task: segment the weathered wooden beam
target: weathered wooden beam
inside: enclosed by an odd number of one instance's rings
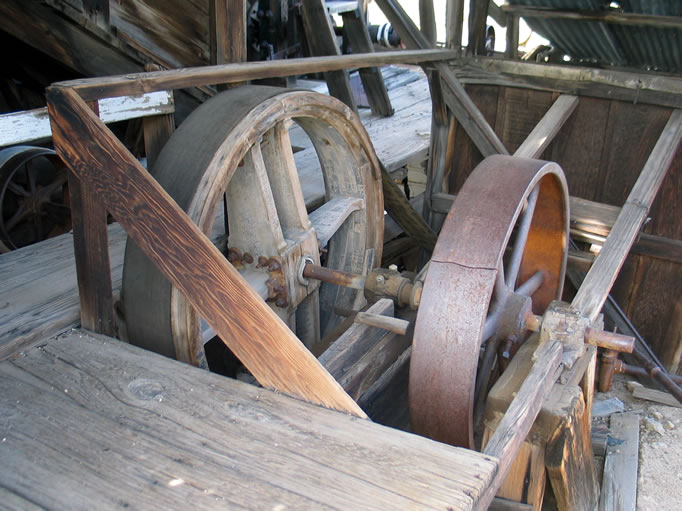
[[[682,108],[682,95],[678,94],[682,86],[682,78],[642,72],[631,72],[572,66],[480,57],[460,58],[452,64],[451,71],[463,84],[473,84],[494,85],[553,91],[575,95],[583,95],[632,102]]]
[[[485,55],[485,40],[486,36],[488,8],[489,2],[485,0],[470,0],[469,5],[469,21],[468,25],[469,31],[469,43],[467,47],[467,55]]]
[[[364,413],[285,324],[247,283],[217,249],[162,188],[143,168],[88,107],[75,91],[53,86],[48,89],[48,107],[52,121],[53,140],[60,155],[78,177],[90,186],[98,200],[110,211],[140,248],[169,280],[182,292],[206,321],[264,387],[275,389],[311,402],[364,417]]]
[[[513,5],[506,4],[500,7],[502,11],[526,18],[554,19],[584,21],[596,21],[605,23],[638,26],[651,26],[661,28],[682,28],[682,16],[669,16],[611,11],[567,10],[550,7]]]
[[[301,9],[307,40],[313,55],[320,56],[326,55],[337,56],[341,55],[325,4],[324,0],[308,0],[301,3]],[[353,110],[357,112],[357,107],[350,84],[349,76],[346,70],[325,71],[324,75],[330,94],[343,102]]]
[[[610,420],[610,435],[623,441],[621,445],[608,447],[605,461],[601,499],[599,503],[599,510],[604,511],[615,509],[626,511],[635,511],[636,507],[639,442],[639,416],[635,411],[622,414],[612,414]]]
[[[381,70],[377,67],[368,67],[359,69],[359,74],[371,109],[373,113],[384,116],[389,116],[393,114],[393,108],[391,104]],[[370,53],[374,51],[365,22],[365,17],[362,10],[358,9],[351,11],[342,13],[342,17],[344,24],[344,32],[350,43],[354,53]]]
[[[358,68],[403,63],[421,63],[452,59],[455,53],[448,50],[431,49],[424,51],[393,51],[365,54],[361,54],[252,62],[163,71],[152,73],[136,73],[114,76],[75,80],[57,83],[56,86],[74,88],[84,100],[100,99],[108,97],[143,94],[156,91],[243,81],[249,80],[287,76],[352,68]]]
[[[656,195],[661,185],[682,137],[682,110],[674,110],[671,115],[633,188],[595,262],[592,266],[571,304],[570,305],[592,320],[596,319],[625,260],[646,218]]]
[[[507,28],[506,33],[506,38],[505,59],[518,59],[519,33],[519,18],[511,14],[507,15],[505,24]],[[490,5],[494,5],[492,1]]]
[[[528,158],[538,158],[550,144],[558,133],[561,128],[576,108],[579,100],[576,96],[564,95],[560,95],[556,100],[514,154],[516,156]]]
[[[433,0],[419,0],[419,12],[420,28],[429,44],[429,47],[435,47],[437,38],[436,24],[434,10]]]
[[[105,26],[109,24],[110,17],[109,0],[82,0],[83,8],[86,14],[94,20],[97,24]]]
[[[247,61],[246,32],[246,0],[210,0],[209,11],[210,25],[209,30],[210,56],[212,65],[224,64],[234,62],[243,62]]]
[[[557,341],[551,341],[542,345],[536,353],[535,361],[530,371],[483,451],[485,455],[494,456],[500,460],[499,466],[494,478],[481,499],[481,509],[490,504],[513,462],[517,453],[532,427],[545,399],[551,391],[559,370],[563,351],[561,343]]]
[[[446,7],[446,47],[456,50],[458,57],[461,53],[462,38],[463,26],[463,14],[464,0],[447,0]]]

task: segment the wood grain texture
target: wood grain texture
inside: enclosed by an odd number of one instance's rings
[[[313,55],[318,56],[331,55],[340,56],[341,52],[336,42],[336,38],[323,0],[309,0],[301,4],[301,11],[307,39]],[[353,111],[357,112],[357,105],[351,89],[348,72],[344,70],[325,71],[324,75],[330,94],[348,105]]]
[[[632,511],[636,510],[639,442],[639,414],[632,412],[620,414],[612,414],[610,420],[610,436],[624,441],[621,445],[608,447],[605,462],[601,499],[599,503],[599,510],[618,509],[624,511]],[[609,504],[618,504],[612,508]]]
[[[631,192],[617,220],[598,257],[586,277],[571,305],[587,317],[595,319],[604,303],[629,250],[633,243],[647,215],[658,190],[661,185],[682,136],[682,110],[675,110],[672,114]]]
[[[578,105],[578,98],[575,96],[565,95],[561,95],[554,103],[527,137],[514,153],[515,156],[531,158],[536,158],[540,156],[555,137],[563,125],[568,119]]]
[[[77,96],[74,91],[52,87],[48,94],[48,105],[53,125],[53,140],[61,156],[78,176],[87,183],[145,253],[174,285],[178,287],[220,337],[229,341],[229,346],[264,387],[276,389],[322,405],[346,411],[361,417],[365,415],[288,328],[249,286],[237,272],[168,195],[149,175]],[[97,145],[86,143],[91,137],[100,141]]]
[[[0,363],[0,379],[7,390],[0,398],[5,415],[2,420],[4,441],[0,445],[4,468],[0,473],[0,485],[12,497],[2,503],[19,502],[26,494],[37,506],[82,509],[123,506],[178,509],[190,506],[197,509],[272,509],[278,506],[294,509],[408,509],[473,509],[496,469],[497,461],[481,454],[451,447],[322,408],[188,366],[111,339],[87,336],[77,331],[30,351],[26,356]]]
[[[353,68],[371,67],[381,65],[430,62],[452,58],[453,53],[447,50],[416,50],[414,51],[391,51],[378,53],[317,57],[241,63],[163,71],[152,73],[136,73],[92,79],[76,80],[54,84],[64,87],[74,88],[83,99],[90,100],[164,90],[268,78],[288,76]]]
[[[486,505],[492,500],[498,488],[502,483],[516,456],[542,407],[543,402],[551,390],[559,369],[563,350],[560,342],[552,341],[542,345],[538,350],[532,368],[487,444],[483,452],[500,460],[500,465],[493,482],[489,487],[483,500]]]

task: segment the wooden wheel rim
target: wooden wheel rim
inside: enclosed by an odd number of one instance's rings
[[[307,91],[288,91],[277,88],[252,86],[234,89],[216,96],[197,109],[177,130],[162,151],[151,173],[206,235],[210,234],[224,193],[240,168],[252,160],[251,153],[257,145],[260,154],[263,138],[280,136],[288,130],[280,128],[292,120],[301,126],[312,141],[318,156],[325,182],[326,200],[340,196],[361,197],[363,206],[352,213],[329,242],[327,257],[333,267],[362,274],[367,259],[380,260],[383,229],[383,207],[379,164],[368,136],[357,116],[344,104],[330,97]],[[129,337],[133,343],[182,361],[205,367],[200,319],[181,293],[169,284],[131,241],[126,248],[123,282],[124,309]],[[320,289],[320,302],[324,304],[323,324],[332,325],[339,319],[331,311],[334,303],[350,308],[357,297],[358,291],[324,285]],[[306,255],[319,265],[319,252],[315,251]],[[231,226],[240,214],[228,211]]]
[[[540,271],[544,277],[541,286],[532,294],[534,314],[541,314],[553,299],[560,298],[565,274],[569,221],[567,185],[561,168],[553,163],[508,156],[492,156],[483,161],[473,172],[458,195],[443,225],[427,274],[415,327],[410,369],[409,402],[412,427],[416,433],[454,445],[473,448],[473,427],[474,389],[483,334],[499,272],[503,265],[505,249],[510,242],[514,228],[531,193],[537,188],[537,202],[532,215],[518,274],[518,282],[523,283]]]

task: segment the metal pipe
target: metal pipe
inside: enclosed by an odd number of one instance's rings
[[[618,360],[618,351],[608,349],[602,352],[599,379],[599,392],[607,392],[611,389],[612,381],[617,358]]]
[[[619,374],[627,374],[633,376],[650,378],[650,375],[648,371],[642,367],[630,365],[619,359],[615,363],[614,373]],[[672,381],[679,385],[682,385],[682,375],[677,375],[668,373]]]
[[[304,266],[302,274],[305,279],[310,278],[337,285],[359,290],[364,290],[365,286],[365,277],[351,273],[332,269],[310,263]]]
[[[666,372],[646,358],[646,356],[636,349],[631,353],[648,373],[648,376],[660,383],[682,404],[682,388],[674,382]]]
[[[611,332],[587,328],[585,334],[585,342],[609,350],[614,350],[620,352],[632,353],[634,348],[635,338],[631,336],[627,336]]]

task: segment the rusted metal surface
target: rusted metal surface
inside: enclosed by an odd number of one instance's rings
[[[310,263],[304,265],[302,272],[303,277],[307,279],[315,279],[324,282],[354,289],[360,290],[364,290],[365,286],[365,278],[364,276],[325,267],[316,264]]]
[[[628,336],[606,331],[588,328],[585,334],[585,342],[609,350],[620,352],[632,353],[635,343],[635,338],[631,336]]]
[[[473,447],[473,413],[478,361],[482,342],[506,342],[509,329],[499,328],[499,319],[505,315],[518,328],[512,330],[512,337],[523,338],[530,312],[541,315],[551,301],[560,297],[565,273],[568,233],[568,195],[563,171],[554,163],[504,156],[492,156],[482,162],[463,186],[444,224],[427,273],[416,323],[410,371],[409,397],[411,424],[416,433],[454,445]],[[504,253],[508,247],[522,251],[522,257]],[[518,242],[514,235],[523,231],[527,238]],[[532,301],[529,308],[523,299],[524,293]],[[515,314],[508,310],[515,302],[518,306]],[[519,268],[510,267],[514,260]],[[531,197],[537,187],[537,198]],[[504,274],[512,276],[507,282]]]

